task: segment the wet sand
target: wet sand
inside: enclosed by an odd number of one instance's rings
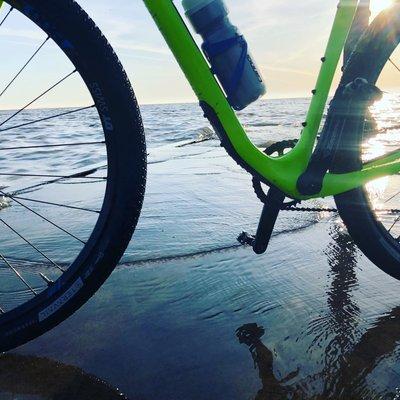
[[[5,354],[0,357],[0,399],[22,399],[26,400],[43,399],[56,399],[60,400],[65,399],[89,400],[93,399],[104,400],[126,400],[127,398],[121,393],[96,377],[85,373],[79,368],[65,365],[48,359],[29,356],[24,356],[13,354]]]

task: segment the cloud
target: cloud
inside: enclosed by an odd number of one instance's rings
[[[275,0],[224,0],[230,9],[232,22],[237,25],[247,38],[253,55],[257,63],[274,77],[274,82],[267,82],[277,93],[281,89],[280,95],[284,95],[291,85],[308,92],[311,78],[315,76],[320,64],[319,60],[323,53],[325,45],[336,10],[337,0],[303,0],[302,2]],[[129,75],[135,79],[135,85],[148,101],[156,102],[160,99],[191,98],[192,94],[190,87],[184,82],[184,78],[142,0],[78,0],[81,5],[95,21],[120,56]],[[43,33],[34,28],[33,24],[27,24],[21,18],[3,27],[0,33],[0,45],[2,39],[9,42],[9,47],[15,50],[14,56],[23,59],[22,47],[15,44],[33,44],[43,39]],[[182,11],[181,0],[175,0],[175,5]],[[195,35],[196,40],[200,41],[199,36]],[[180,93],[175,89],[180,87]],[[43,70],[47,70],[44,63]],[[303,79],[298,76],[308,77]]]

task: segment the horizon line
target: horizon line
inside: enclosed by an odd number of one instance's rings
[[[191,105],[198,104],[198,102],[193,100],[185,100],[187,101],[155,102],[138,102],[139,107],[145,106],[149,106],[176,105]],[[291,96],[287,97],[280,97],[266,98],[262,98],[249,105],[248,107],[259,102],[282,100],[311,99],[313,96]],[[25,109],[24,111],[35,110],[70,109],[84,107],[90,107],[87,105],[81,104],[83,105],[65,106],[35,107]],[[7,107],[5,108],[1,108],[0,112],[5,111],[16,111],[20,109],[17,107]]]

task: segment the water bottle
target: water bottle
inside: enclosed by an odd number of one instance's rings
[[[187,16],[196,32],[201,35],[204,41],[202,48],[211,65],[213,72],[218,78],[227,95],[228,100],[232,107],[238,111],[243,109],[266,93],[266,88],[260,73],[248,51],[248,46],[245,39],[234,25],[229,20],[227,7],[222,0],[182,0],[183,7]]]

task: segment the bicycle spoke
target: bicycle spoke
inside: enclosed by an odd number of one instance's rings
[[[43,273],[39,273],[40,277],[44,280],[47,285],[50,286],[53,284],[55,283],[45,275]]]
[[[390,233],[391,231],[394,227],[400,220],[400,216],[398,217],[397,218],[388,231]]]
[[[35,250],[53,265],[62,272],[65,272],[63,268],[62,268],[56,263],[52,260],[45,254],[40,250],[32,243],[18,232],[13,228],[6,222],[2,219],[0,219],[0,223],[1,222],[19,237],[26,243]]]
[[[373,162],[381,160],[388,156],[393,155],[399,152],[400,149],[395,149],[397,150],[392,151],[381,156],[380,156],[368,161],[368,163],[373,163]],[[398,216],[394,221],[388,230],[388,233],[391,233],[400,220],[400,216]],[[400,195],[400,191],[398,191],[383,202],[385,205]],[[388,61],[399,73],[400,71],[400,67],[390,58],[389,57]],[[389,128],[384,129],[386,130],[392,129],[396,129],[399,127],[391,127]],[[400,241],[400,236],[395,240]],[[394,210],[392,211],[396,211],[398,210]]]
[[[27,61],[23,66],[12,79],[6,86],[0,94],[0,99],[3,95],[11,86],[19,76],[25,69],[40,51],[44,46],[50,38],[48,37],[47,37],[33,54]]]
[[[0,259],[2,259],[6,264],[15,274],[24,284],[36,297],[37,293],[22,276],[12,265],[4,256],[4,255],[0,253]]]
[[[86,182],[78,181],[80,180],[73,182],[75,181],[68,181],[62,180],[57,184],[64,185],[84,185],[100,183],[105,182],[102,180],[91,180]]]
[[[384,204],[388,203],[389,202],[399,195],[400,195],[400,191],[396,193],[384,202]]]
[[[0,23],[0,27],[2,26],[9,16],[13,10],[15,8],[11,7],[8,12],[3,19],[2,19]]]
[[[11,150],[33,149],[49,148],[66,147],[79,146],[96,145],[105,144],[105,141],[101,141],[97,142],[92,142],[72,143],[68,143],[49,145],[42,145],[26,146],[12,147],[0,148],[0,151]]]
[[[400,67],[398,67],[396,63],[390,58],[389,57],[389,61],[400,73]]]
[[[75,70],[65,76],[49,88],[43,92],[38,96],[23,107],[17,111],[5,120],[4,121],[0,123],[0,127],[7,123],[8,122],[27,108],[43,97],[48,93],[58,86],[67,79],[78,71]]]
[[[2,129],[0,129],[0,132],[3,132],[15,129],[32,125],[41,122],[46,121],[60,117],[68,115],[82,111],[95,107],[95,104],[91,106],[83,107],[79,109],[61,113],[59,114],[43,118],[26,123],[21,124],[9,127]]]
[[[38,203],[41,204],[56,206],[62,208],[71,209],[88,212],[99,214],[100,214],[100,211],[84,208],[73,206],[50,202],[28,198],[16,196],[14,196],[14,198],[25,201]]]
[[[71,233],[52,221],[45,217],[41,214],[35,211],[31,208],[14,197],[0,190],[0,194],[4,195],[3,196],[11,199],[21,206],[47,222],[56,228],[63,232],[69,236],[82,243],[82,244],[86,244],[87,243],[80,239],[78,237]]]
[[[43,182],[30,186],[20,189],[12,191],[12,195],[15,195],[22,194],[37,188],[57,183],[65,179],[67,179],[75,177],[82,177],[93,174],[94,173],[101,169],[103,169],[107,167],[108,166],[104,166],[100,167],[84,171],[81,172],[76,174],[73,174],[64,178],[58,178],[56,179]]]
[[[0,173],[0,176],[5,176],[26,177],[40,177],[53,178],[57,178],[58,180],[65,179],[80,179],[99,180],[105,180],[108,178],[104,177],[91,177],[87,176],[67,175],[61,175],[33,174],[13,173]]]

